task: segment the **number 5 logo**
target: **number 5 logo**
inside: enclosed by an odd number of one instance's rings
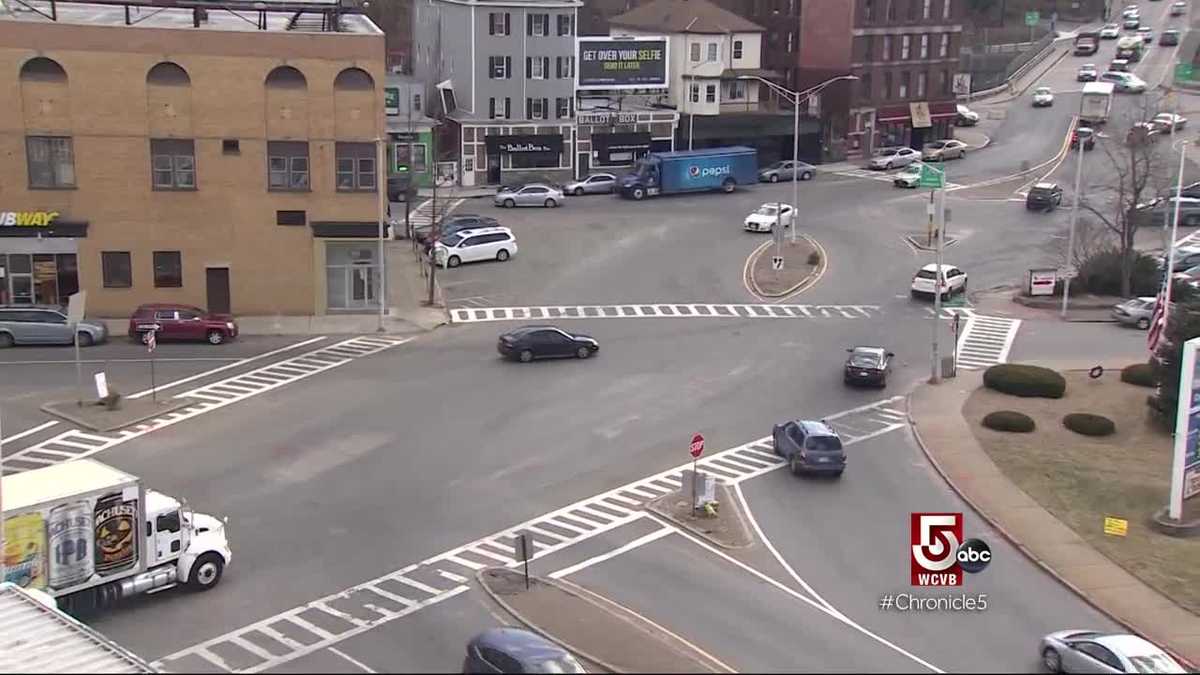
[[[911,513],[911,539],[912,561],[914,566],[930,572],[941,572],[949,570],[957,564],[956,554],[962,540],[962,517],[960,513]]]

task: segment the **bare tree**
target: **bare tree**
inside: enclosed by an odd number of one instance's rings
[[[1060,267],[1072,267],[1076,269],[1081,269],[1086,261],[1101,252],[1110,250],[1116,247],[1117,237],[1110,229],[1103,224],[1093,219],[1081,215],[1077,221],[1075,243],[1073,253],[1069,261],[1067,251],[1068,231],[1064,228],[1054,242],[1053,255],[1056,262]]]
[[[1147,212],[1136,207],[1150,201],[1164,190],[1169,183],[1170,147],[1168,136],[1151,130],[1147,123],[1159,110],[1160,98],[1145,94],[1140,97],[1139,105],[1125,119],[1109,121],[1107,137],[1099,143],[1109,161],[1104,165],[1109,172],[1109,181],[1081,196],[1080,207],[1105,226],[1115,237],[1121,260],[1121,293],[1125,298],[1131,295],[1137,253],[1134,247],[1136,233],[1140,226],[1147,223]]]

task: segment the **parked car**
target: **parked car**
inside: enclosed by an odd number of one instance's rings
[[[1063,630],[1046,635],[1038,645],[1043,666],[1053,673],[1187,673],[1171,656],[1149,641],[1134,635],[1081,630]]]
[[[1110,82],[1114,84],[1115,91],[1125,93],[1145,93],[1147,86],[1146,82],[1132,73],[1124,72],[1108,71],[1100,75],[1099,81],[1104,82]]]
[[[1156,125],[1149,122],[1139,122],[1132,125],[1127,134],[1125,142],[1129,145],[1134,145],[1147,142],[1152,142],[1157,141],[1159,136],[1163,133],[1162,129]]]
[[[1117,39],[1120,34],[1120,26],[1116,24],[1110,23],[1111,24],[1106,24],[1100,29],[1099,33],[1101,39]]]
[[[1175,46],[1180,44],[1180,31],[1173,29],[1168,29],[1160,33],[1158,44],[1161,46]]]
[[[1047,182],[1040,182],[1031,187],[1026,196],[1026,208],[1029,210],[1052,211],[1062,204],[1063,197],[1063,189],[1055,183]]]
[[[552,673],[584,673],[585,671],[578,661],[565,649],[535,633],[519,628],[504,627],[490,629],[475,636],[467,643],[462,672],[468,674]]]
[[[1153,33],[1153,29],[1148,26],[1140,26],[1137,31],[1138,35],[1142,37],[1143,43],[1148,44],[1153,43],[1154,39]]]
[[[231,315],[209,312],[203,309],[187,305],[166,303],[154,303],[140,305],[129,319],[128,334],[131,339],[147,342],[150,331],[155,331],[156,341],[180,341],[203,340],[213,345],[218,345],[238,336],[238,326]]]
[[[1143,330],[1148,329],[1157,299],[1153,296],[1134,298],[1114,306],[1111,311],[1112,317],[1119,323],[1126,325],[1132,325]]]
[[[1054,97],[1052,90],[1047,87],[1040,87],[1034,90],[1032,97],[1032,103],[1033,107],[1053,107]]]
[[[846,467],[846,457],[842,442],[837,432],[823,422],[799,420],[776,424],[773,428],[773,444],[775,453],[784,458],[793,474],[798,475],[805,473],[822,473],[840,477]]]
[[[1181,16],[1186,13],[1188,6],[1187,0],[1178,0],[1172,3],[1170,10],[1170,16]]]
[[[610,173],[592,173],[577,181],[567,183],[563,190],[565,194],[580,196],[587,194],[613,194],[617,179],[615,175]]]
[[[916,189],[919,185],[920,179],[922,171],[920,165],[912,164],[893,175],[893,183],[895,187]]]
[[[570,333],[553,326],[525,326],[502,334],[498,340],[497,349],[502,357],[527,362],[543,358],[572,358],[587,359],[599,350],[599,343],[590,336]]]
[[[71,345],[75,343],[75,332],[68,323],[68,317],[57,307],[30,305],[2,305],[0,309],[0,349],[19,345],[50,344]],[[107,341],[107,327],[102,321],[85,319],[77,324],[78,339],[80,347],[86,347]]]
[[[514,191],[526,185],[535,184],[546,185],[561,191],[565,187],[557,181],[545,175],[528,173],[523,172],[518,175],[505,180],[497,189],[497,193]]]
[[[1091,127],[1081,126],[1072,130],[1072,134],[1070,142],[1070,148],[1075,149],[1079,147],[1080,138],[1082,137],[1085,151],[1093,150],[1095,146],[1095,132]]]
[[[1099,74],[1098,68],[1095,64],[1089,63],[1083,65],[1077,70],[1077,82],[1088,82],[1095,81]]]
[[[1140,220],[1139,225],[1161,226],[1169,225],[1174,221],[1176,208],[1176,199],[1173,197],[1155,198],[1150,202],[1135,207],[1135,214]],[[1178,200],[1179,224],[1188,227],[1200,226],[1200,198],[1185,197]],[[1177,247],[1177,251],[1185,250],[1190,247]],[[1180,265],[1176,263],[1176,269],[1183,269]]]
[[[437,263],[450,268],[458,267],[461,263],[489,260],[504,262],[519,251],[513,232],[508,227],[485,227],[483,228],[462,230],[439,240],[436,244],[434,255]]]
[[[887,379],[891,366],[891,360],[895,355],[883,347],[869,346],[857,346],[846,350],[849,354],[844,366],[843,378],[844,384],[851,385],[871,384],[880,387],[886,387]]]
[[[411,197],[416,195],[416,186],[412,183],[410,174],[406,172],[388,176],[387,181],[387,194],[390,202],[405,202]]]
[[[795,177],[802,181],[810,180],[816,175],[816,166],[800,161],[785,160],[776,162],[763,168],[759,172],[759,181],[775,183],[781,180],[791,181]]]
[[[1186,268],[1175,267],[1176,271],[1172,275],[1173,279],[1177,281],[1189,282],[1193,282],[1200,279],[1200,264]]]
[[[1186,246],[1175,246],[1174,259],[1172,263],[1174,269],[1187,269],[1200,264],[1200,247]],[[1160,270],[1160,277],[1165,274],[1165,270],[1167,262],[1165,255],[1160,255],[1157,259],[1157,263]]]
[[[782,222],[782,227],[786,229],[792,226],[795,216],[795,209],[792,205],[784,203],[765,203],[746,217],[744,221],[744,230],[758,232],[773,232],[776,225]]]
[[[443,219],[439,226],[438,239],[444,238],[459,231],[487,227],[500,227],[501,225],[495,218],[474,214],[456,214]],[[423,244],[431,243],[432,225],[417,229],[415,234],[417,241]]]
[[[877,151],[875,155],[868,164],[868,168],[875,170],[886,170],[894,168],[906,166],[919,159],[921,154],[909,147],[894,147],[892,148],[883,148]]]
[[[957,104],[956,109],[956,115],[955,124],[958,126],[974,126],[978,124],[980,117],[978,113],[969,109],[966,105]]]
[[[911,293],[913,297],[932,296],[937,293],[941,293],[944,297],[958,293],[965,293],[967,289],[968,277],[966,273],[953,265],[945,264],[941,265],[941,280],[937,279],[937,265],[932,263],[924,266],[913,276],[911,284]]]
[[[1197,181],[1184,186],[1178,191],[1180,195],[1186,198],[1200,199],[1200,181]],[[1176,192],[1175,188],[1162,193],[1161,197],[1166,197],[1173,196]]]
[[[1132,31],[1136,31],[1140,26],[1140,16],[1134,15],[1127,18],[1123,21],[1123,27],[1127,30]]]
[[[519,206],[543,206],[549,208],[557,207],[564,202],[563,192],[559,188],[544,184],[527,184],[509,191],[497,193],[494,197],[494,204],[508,208]]]
[[[1169,113],[1159,113],[1152,118],[1150,122],[1151,124],[1168,133],[1173,130],[1177,131],[1184,128],[1188,122],[1187,118],[1177,114]]]
[[[923,147],[922,158],[925,161],[942,161],[956,158],[960,159],[964,157],[967,151],[968,146],[964,142],[954,139],[947,139],[930,142]]]

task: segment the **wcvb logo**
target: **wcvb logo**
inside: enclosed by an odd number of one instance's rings
[[[730,166],[712,167],[703,168],[693,165],[688,168],[688,175],[693,178],[702,177],[726,175],[731,173]]]
[[[992,558],[990,547],[980,539],[963,540],[963,518],[961,513],[910,513],[911,562],[910,567],[911,584],[915,586],[962,586],[964,573],[978,573],[988,566]]]

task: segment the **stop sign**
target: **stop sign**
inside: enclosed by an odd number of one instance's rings
[[[690,446],[690,453],[693,458],[699,458],[703,452],[704,448],[704,439],[701,434],[697,433],[692,438]]]

